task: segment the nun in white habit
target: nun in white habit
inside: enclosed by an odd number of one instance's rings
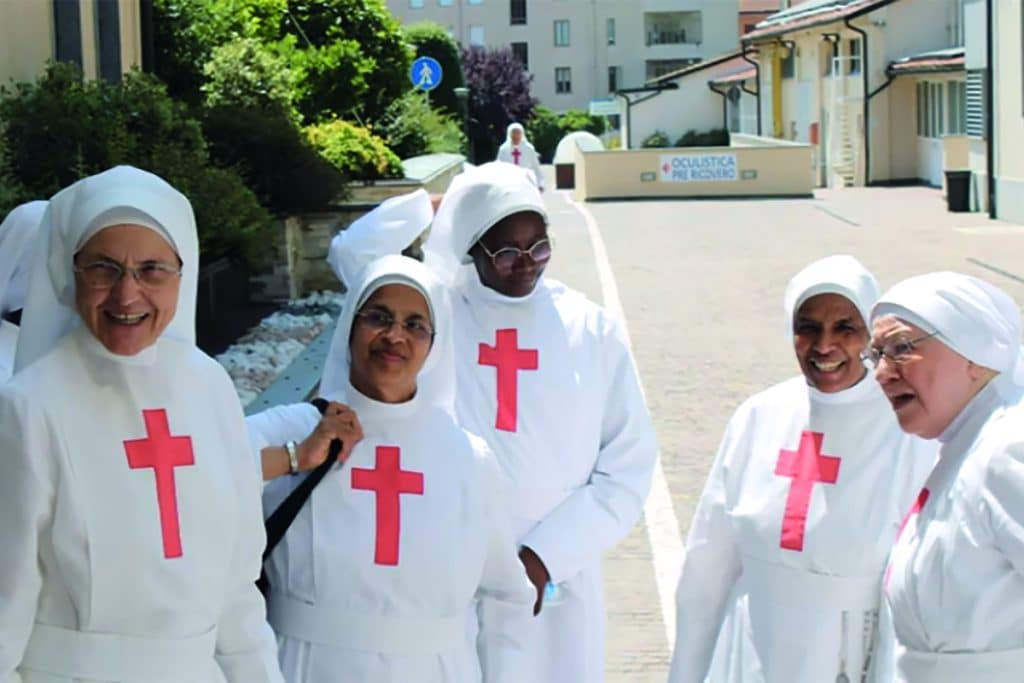
[[[823,258],[802,269],[790,282],[783,297],[786,322],[802,374],[748,398],[731,417],[691,525],[677,596],[677,629],[670,676],[672,683],[855,683],[865,680],[875,643],[882,573],[899,524],[934,461],[934,447],[900,431],[885,398],[860,358],[868,340],[867,316],[878,294],[875,278],[854,257],[842,255]]]
[[[505,142],[500,146],[496,160],[521,167],[531,172],[539,189],[543,192],[544,186],[544,178],[538,155],[534,147],[526,137],[524,126],[518,123],[512,123],[507,128],[507,136]]]
[[[281,680],[262,599],[255,586],[264,539],[259,506],[260,484],[239,401],[225,370],[194,346],[194,316],[198,262],[196,226],[188,200],[158,176],[123,165],[80,181],[53,196],[44,218],[17,350],[15,376],[0,388],[0,452],[4,461],[0,490],[0,680],[47,683],[87,680],[141,683],[195,681],[245,683]]]
[[[278,636],[282,669],[288,682],[403,682],[523,681],[521,637],[530,618],[533,592],[517,559],[514,541],[505,523],[493,458],[485,444],[456,425],[452,405],[451,328],[448,298],[440,282],[420,262],[396,254],[371,261],[353,281],[327,360],[320,392],[335,408],[355,411],[362,439],[347,444],[341,460],[320,482],[268,562],[267,572],[272,591],[268,598],[269,619]],[[262,448],[310,438],[324,421],[311,405],[277,407],[248,419],[255,443]],[[268,515],[302,479],[282,476],[265,487],[264,504]],[[466,617],[476,601],[481,627],[474,647],[466,638]]]
[[[47,205],[47,201],[34,201],[20,205],[12,210],[0,225],[0,383],[6,381],[13,372],[15,351],[21,314],[25,303],[32,255],[32,247],[38,234],[38,228]]]
[[[870,353],[876,365],[875,375],[905,431],[939,443],[939,459],[906,520],[889,562],[885,592],[895,644],[895,674],[882,668],[877,680],[922,683],[1020,680],[1024,672],[1024,414],[1017,404],[1024,384],[1020,316],[1016,303],[1001,290],[977,278],[945,272],[917,276],[899,283],[882,296],[872,312],[873,330]]]
[[[539,614],[526,631],[530,669],[523,681],[550,683],[601,681],[604,667],[604,612],[601,557],[627,535],[641,514],[656,458],[656,439],[622,323],[581,294],[542,274],[552,253],[544,201],[525,170],[494,161],[459,175],[443,198],[425,248],[427,263],[453,287],[457,416],[463,427],[486,438],[502,470],[520,557],[537,592]],[[540,599],[549,584],[553,587],[541,609]]]

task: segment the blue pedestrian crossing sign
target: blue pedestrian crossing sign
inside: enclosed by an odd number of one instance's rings
[[[414,61],[410,70],[410,80],[415,88],[426,91],[430,91],[438,87],[442,79],[443,75],[442,67],[438,61],[431,57],[419,57]]]

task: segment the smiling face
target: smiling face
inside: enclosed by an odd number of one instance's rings
[[[127,272],[115,283],[107,288],[90,286],[82,273],[75,273],[75,306],[84,324],[106,349],[117,355],[134,356],[155,342],[172,320],[176,311],[181,278],[175,275],[159,286],[144,286]],[[76,266],[82,267],[99,263],[109,263],[139,269],[159,264],[176,270],[181,266],[178,256],[165,239],[152,229],[136,225],[118,225],[105,228],[89,239],[75,257]]]
[[[794,316],[793,325],[795,352],[802,371],[808,383],[824,393],[839,392],[854,386],[865,376],[866,370],[860,358],[860,354],[866,346],[868,335],[865,324],[857,308],[849,299],[835,293],[827,293],[814,296],[804,302]]]
[[[971,362],[944,344],[938,336],[929,336],[921,329],[893,316],[887,316],[874,321],[870,345],[877,349],[901,349],[906,351],[898,362],[887,356],[881,357],[875,369],[875,377],[892,405],[901,428],[904,432],[928,439],[937,438],[963,409],[970,400],[995,373]],[[918,340],[908,347],[905,342]]]
[[[354,319],[350,337],[351,370],[350,381],[355,388],[368,397],[385,402],[397,403],[407,401],[415,395],[417,376],[425,362],[432,344],[432,326],[428,304],[422,294],[413,287],[400,284],[389,284],[379,288],[369,297]]]
[[[489,229],[471,249],[470,253],[481,281],[486,286],[506,296],[519,298],[529,295],[534,289],[546,267],[547,259],[539,263],[521,253],[510,267],[498,267],[483,247],[493,254],[504,248],[511,247],[526,251],[539,241],[548,239],[548,230],[543,218],[537,212],[525,211],[507,216]]]

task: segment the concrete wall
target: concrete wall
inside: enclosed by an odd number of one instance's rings
[[[595,152],[577,152],[575,197],[582,200],[622,198],[757,196],[812,196],[811,147],[804,145],[759,139],[754,136],[737,135],[735,147],[636,150],[615,150]],[[685,157],[693,161],[711,155],[735,159],[735,180],[722,180],[675,182],[663,179],[663,165],[669,157]]]

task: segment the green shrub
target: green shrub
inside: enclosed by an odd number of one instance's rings
[[[454,88],[465,86],[458,46],[456,42],[441,25],[430,22],[421,22],[404,28],[405,39],[414,47],[416,57],[429,56],[437,60],[442,69],[443,77],[438,87],[430,92],[430,106],[438,108],[451,115],[460,116],[458,102],[454,92]]]
[[[701,133],[691,129],[686,132],[676,141],[674,146],[679,147],[712,146],[729,146],[730,142],[730,136],[728,130],[720,128]]]
[[[666,133],[660,130],[657,130],[645,138],[641,143],[641,147],[646,148],[662,148],[669,147],[670,143],[668,136]]]
[[[544,106],[538,106],[527,124],[527,136],[536,149],[543,163],[550,163],[561,139],[570,133],[580,131],[586,131],[599,136],[607,129],[606,119],[601,116],[593,116],[581,110],[572,109],[559,114]]]
[[[394,102],[384,116],[383,125],[380,130],[388,145],[402,160],[423,154],[444,152],[461,153],[465,140],[461,127],[457,119],[442,113],[428,105],[422,92],[410,91]]]
[[[367,129],[343,120],[336,120],[330,122],[309,126],[305,130],[308,139],[315,149],[335,167],[348,177],[359,180],[372,180],[386,178],[399,178],[403,176],[400,160],[387,146],[385,142]]]

